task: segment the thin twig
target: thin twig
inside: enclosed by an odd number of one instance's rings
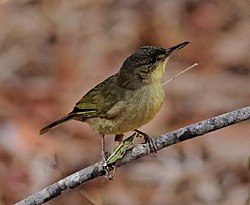
[[[244,121],[250,119],[250,106],[248,106],[243,108],[223,114],[213,118],[201,121],[173,131],[159,136],[155,139],[155,143],[157,150],[159,150],[172,145],[195,137],[200,136],[213,131]],[[104,170],[101,162],[98,162],[85,168],[52,184],[28,197],[16,203],[16,205],[39,205],[44,203],[60,195],[64,191],[74,188],[88,181],[97,177],[105,174],[105,170]],[[136,159],[140,158],[148,154],[147,145],[145,144],[139,144],[134,147],[128,150],[125,155],[121,160],[119,166],[121,166]]]
[[[198,66],[198,63],[194,63],[194,64],[185,69],[177,74],[166,81],[161,85],[165,85],[170,82],[184,73],[188,71],[197,66]]]

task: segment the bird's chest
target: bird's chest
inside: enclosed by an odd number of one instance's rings
[[[147,87],[143,88],[142,87],[142,92],[140,92],[140,96],[138,98],[137,106],[139,107],[138,112],[142,113],[141,114],[141,119],[144,123],[144,124],[151,120],[159,111],[164,100],[165,93],[164,92],[161,85],[160,84],[158,85],[151,85]]]
[[[128,132],[136,129],[142,126],[152,120],[158,112],[164,100],[164,91],[160,83],[156,85],[149,85],[145,86],[135,91],[130,92],[126,91],[124,99],[120,101],[113,107],[107,112],[107,118],[91,118],[86,120],[92,127],[92,128],[100,133],[107,134],[119,134]]]
[[[157,85],[153,85],[145,86],[130,95],[127,95],[127,98],[124,100],[123,105],[124,108],[117,119],[117,127],[116,125],[117,130],[122,133],[126,132],[131,131],[140,127],[152,120],[159,111],[164,100],[164,91],[162,88],[161,84]]]

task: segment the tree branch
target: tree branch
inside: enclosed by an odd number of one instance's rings
[[[243,108],[220,115],[213,118],[198,122],[159,136],[155,139],[155,143],[157,150],[159,150],[169,146],[186,140],[191,139],[222,128],[228,126],[250,119],[250,106],[248,106]],[[16,203],[16,205],[37,205],[42,204],[60,195],[64,191],[74,188],[88,181],[97,177],[105,174],[101,161],[97,163],[93,164],[62,179],[52,184],[32,195]],[[120,161],[119,166],[121,166],[129,162],[142,157],[148,154],[147,145],[145,144],[139,144],[134,147],[128,150],[122,160]]]

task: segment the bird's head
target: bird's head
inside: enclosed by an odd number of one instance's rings
[[[128,83],[132,83],[141,84],[140,81],[146,83],[151,83],[156,81],[160,81],[163,75],[165,70],[165,66],[168,61],[169,57],[176,51],[186,46],[191,42],[186,41],[169,48],[163,48],[155,46],[143,46],[138,49],[125,60],[120,70],[120,80],[122,84],[127,85]],[[132,87],[137,87],[137,84]]]

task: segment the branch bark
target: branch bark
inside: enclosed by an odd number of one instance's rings
[[[159,150],[169,146],[195,137],[200,136],[213,131],[244,121],[250,119],[250,106],[249,106],[236,110],[214,117],[210,119],[204,120],[170,132],[159,136],[155,139],[155,143],[157,150]],[[93,164],[62,179],[56,182],[20,201],[14,205],[39,205],[44,203],[58,196],[63,192],[67,190],[72,189],[88,181],[97,177],[105,174],[101,161]],[[129,162],[142,157],[148,154],[147,144],[139,144],[134,147],[128,150],[123,158],[120,162],[118,166],[121,166]]]

